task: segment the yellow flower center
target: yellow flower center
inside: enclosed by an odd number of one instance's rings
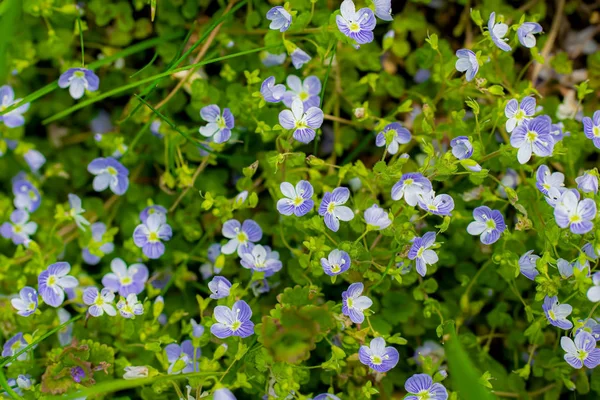
[[[116,176],[118,172],[117,171],[116,169],[112,167],[108,167],[107,170],[107,172],[111,175]]]
[[[525,117],[525,112],[522,110],[518,110],[514,118],[518,121],[522,121]]]
[[[297,207],[301,205],[304,201],[304,199],[303,198],[298,196],[299,197],[296,197],[293,201],[294,205]]]
[[[300,100],[305,101],[309,98],[309,94],[307,92],[301,91],[303,92],[300,92],[299,96]]]
[[[534,142],[537,139],[538,135],[536,132],[532,131],[528,131],[526,136],[528,141],[530,142]]]
[[[47,285],[50,286],[54,286],[56,284],[57,280],[56,276],[52,275],[48,278]]]
[[[360,31],[360,26],[357,22],[353,22],[349,25],[349,28],[352,32],[356,32]]]
[[[153,242],[155,242],[159,240],[159,237],[157,233],[155,232],[150,232],[149,236],[148,237],[148,241]]]
[[[486,225],[487,229],[488,229],[492,230],[496,228],[496,224],[494,220],[492,219],[490,219],[486,221]]]
[[[122,285],[128,285],[132,283],[132,278],[128,276],[121,278],[120,282],[121,282]]]
[[[600,137],[600,126],[594,126],[592,130],[594,138],[595,137]]]
[[[341,268],[339,264],[333,264],[331,267],[331,272],[336,273],[340,272],[341,270]]]
[[[75,71],[73,75],[78,78],[83,78],[85,75],[86,74],[82,71]]]
[[[243,232],[239,232],[237,235],[237,240],[241,243],[245,243],[248,239],[247,235]]]

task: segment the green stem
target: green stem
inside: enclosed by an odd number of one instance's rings
[[[83,33],[82,28],[80,15],[78,13],[77,21],[78,19],[78,24],[80,39],[81,52],[82,64],[82,69],[85,65],[84,52],[84,46]]]
[[[21,397],[9,386],[5,376],[3,368],[0,368],[0,386],[14,399],[18,400],[22,400],[22,397]]]

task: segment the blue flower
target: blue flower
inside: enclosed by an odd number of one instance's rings
[[[410,206],[415,206],[419,201],[419,197],[433,190],[432,187],[431,182],[420,173],[406,173],[401,178],[392,188],[391,193],[391,198],[394,200],[399,200],[404,197],[406,202]]]
[[[486,206],[481,206],[474,209],[473,213],[474,221],[469,224],[467,228],[467,232],[472,235],[480,235],[480,239],[483,244],[489,245],[495,243],[506,228],[503,216],[498,210],[493,210]]]
[[[199,133],[206,137],[211,137],[216,144],[227,142],[231,136],[231,131],[234,127],[234,118],[229,108],[224,108],[222,115],[220,109],[216,104],[203,107],[200,111],[200,115],[202,119],[209,123],[205,126],[199,128]]]
[[[70,206],[69,215],[74,221],[79,228],[84,231],[86,230],[86,226],[90,225],[90,223],[82,214],[86,211],[82,207],[82,203],[80,198],[76,195],[72,194],[68,194],[69,204]]]
[[[333,192],[326,192],[320,204],[318,212],[324,219],[325,225],[332,231],[337,232],[340,226],[339,221],[349,221],[354,218],[354,214],[350,208],[344,205],[348,200],[350,196],[350,192],[348,188],[340,187],[333,190]]]
[[[542,308],[550,324],[565,330],[569,330],[573,327],[573,323],[566,318],[571,314],[572,310],[572,306],[568,304],[559,304],[557,296],[550,297],[546,296],[543,303]]]
[[[311,198],[314,192],[312,185],[308,181],[302,180],[297,183],[295,188],[290,182],[282,182],[280,185],[280,189],[285,198],[279,199],[277,203],[277,209],[280,214],[288,216],[293,214],[299,217],[303,216],[310,212],[314,206],[314,202]]]
[[[564,259],[560,258],[556,261],[557,268],[562,278],[570,278],[573,274],[574,268],[576,268],[582,272],[587,269],[587,273],[588,277],[590,273],[589,268],[589,262],[587,259],[582,266],[578,259],[571,263]]]
[[[488,28],[490,36],[492,40],[497,47],[506,52],[510,51],[512,50],[511,46],[507,44],[508,39],[503,37],[508,33],[508,25],[501,23],[495,23],[495,12],[491,12],[488,22]]]
[[[10,222],[3,223],[0,227],[0,235],[6,239],[11,239],[15,245],[23,244],[26,248],[29,244],[31,235],[35,234],[37,230],[37,223],[29,220],[29,214],[23,210],[15,210],[11,213]]]
[[[547,196],[549,195],[549,191],[553,188],[557,190],[561,193],[565,191],[564,182],[565,176],[561,172],[557,172],[551,173],[549,168],[545,165],[540,165],[536,172],[536,186],[541,193]]]
[[[550,133],[551,120],[547,115],[542,115],[530,120],[526,120],[521,124],[515,128],[511,135],[510,140],[511,146],[518,149],[517,158],[520,164],[525,164],[530,160],[532,153],[542,157],[547,157],[552,155],[554,146],[554,141]]]
[[[357,12],[354,4],[352,0],[344,0],[340,7],[340,15],[336,15],[336,22],[339,30],[346,36],[354,40],[359,44],[364,44],[372,42],[374,38],[373,32],[372,32],[375,27],[376,23],[375,17],[372,10],[368,8],[362,8]]]
[[[200,349],[194,348],[190,340],[185,340],[181,345],[174,343],[170,344],[165,347],[165,351],[167,356],[167,360],[169,363],[168,374],[171,375],[183,373],[184,374],[197,371],[199,367],[196,361],[200,355]]]
[[[225,298],[229,296],[232,285],[229,280],[224,277],[220,276],[216,276],[208,283],[208,287],[211,292],[210,298],[214,299],[218,299]]]
[[[600,325],[595,319],[591,318],[590,318],[585,320],[579,320],[580,323],[584,323],[582,324],[584,325],[577,329],[576,334],[583,330],[584,331],[589,333],[593,336],[596,341],[600,341]]]
[[[270,247],[268,246],[249,244],[243,251],[240,262],[243,267],[258,272],[263,272],[265,277],[271,276],[282,268],[282,263],[279,259],[279,253],[276,251],[272,251]]]
[[[564,124],[561,122],[554,124],[551,125],[551,129],[550,133],[555,143],[557,143],[565,137],[563,136],[569,136],[569,132],[563,132],[564,128]]]
[[[580,201],[580,194],[575,190],[567,190],[562,195],[560,199],[556,204],[554,211],[554,215],[558,226],[562,228],[570,228],[571,232],[578,234],[584,234],[592,230],[593,226],[592,220],[596,217],[596,205],[594,200],[587,198]]]
[[[439,259],[437,253],[433,250],[429,249],[435,244],[436,236],[435,232],[428,232],[422,237],[417,237],[413,238],[413,242],[408,254],[408,258],[411,260],[416,260],[416,269],[419,275],[423,277],[426,275],[427,269],[427,265],[435,264]]]
[[[2,122],[9,128],[15,128],[24,125],[25,120],[22,114],[29,110],[30,103],[27,103],[3,115],[0,115],[0,122]],[[23,99],[15,99],[13,90],[9,85],[0,86],[0,111],[3,111],[13,105],[18,103]]]
[[[94,317],[100,317],[105,313],[110,316],[116,316],[116,311],[115,306],[112,304],[115,297],[114,293],[108,288],[104,288],[99,292],[96,287],[88,287],[84,292],[82,298],[85,304],[89,306],[88,311],[89,314]]]
[[[468,49],[460,49],[456,51],[456,55],[458,58],[456,62],[455,67],[459,72],[466,72],[466,80],[470,81],[474,78],[478,71],[479,65],[476,54],[472,51]]]
[[[11,298],[11,303],[13,307],[17,310],[17,314],[24,317],[27,317],[33,314],[37,310],[38,306],[38,294],[36,290],[32,287],[26,286],[19,291],[19,297]]]
[[[290,55],[292,60],[292,63],[296,69],[298,69],[303,68],[301,67],[312,59],[306,52],[299,48],[295,48]]]
[[[93,181],[93,188],[96,192],[100,192],[109,187],[114,194],[122,195],[127,191],[129,184],[129,171],[117,160],[111,157],[105,158],[101,157],[90,162],[87,168],[88,172],[96,176]]]
[[[2,353],[2,357],[11,357],[20,351],[28,345],[27,341],[24,338],[22,332],[19,332],[12,337],[4,344]],[[29,353],[25,352],[18,356],[16,360],[23,361],[27,359]]]
[[[266,102],[277,103],[281,101],[286,91],[285,85],[281,84],[275,84],[276,80],[274,76],[271,76],[264,80],[261,86],[260,92]]]
[[[120,258],[114,258],[111,262],[111,272],[104,275],[102,279],[102,284],[107,288],[114,292],[118,292],[121,296],[126,297],[132,293],[137,295],[143,291],[149,275],[148,269],[144,264],[138,263],[131,264],[128,268],[126,263]]]
[[[460,160],[467,159],[471,157],[473,153],[473,147],[468,137],[464,136],[459,136],[452,139],[450,143],[452,149],[452,153],[456,158]]]
[[[213,400],[236,400],[236,398],[230,390],[226,388],[220,388],[214,391]]]
[[[410,395],[405,397],[404,400],[421,400],[425,399],[432,400],[448,400],[448,394],[446,389],[441,383],[433,383],[433,380],[430,375],[424,374],[415,374],[406,380],[405,385],[405,389]]]
[[[262,62],[264,66],[269,67],[280,65],[282,65],[287,57],[287,53],[276,54],[272,54],[268,52],[264,51],[266,52],[261,52],[260,57]]]
[[[592,280],[593,286],[589,288],[586,294],[589,301],[594,302],[600,302],[600,272],[597,272],[592,275]]]
[[[533,48],[536,44],[536,39],[534,35],[535,34],[542,32],[543,28],[539,23],[531,22],[525,22],[518,27],[517,33],[520,43],[524,46],[528,48]]]
[[[231,336],[238,336],[242,338],[245,338],[254,334],[254,323],[250,320],[252,316],[252,311],[248,304],[243,300],[236,301],[231,309],[225,306],[216,306],[214,310],[214,317],[217,322],[210,327],[211,333],[220,339],[224,339]]]
[[[59,77],[58,84],[60,88],[69,88],[69,92],[72,98],[76,100],[81,98],[84,94],[85,90],[92,92],[98,90],[99,86],[99,78],[93,71],[83,68],[70,68]]]
[[[534,115],[536,111],[536,101],[534,97],[528,96],[521,100],[520,104],[516,99],[512,99],[505,105],[505,115],[508,119],[505,126],[508,133],[511,133],[516,127],[521,125],[525,121],[531,119]]]
[[[377,134],[376,139],[376,146],[379,147],[386,146],[386,150],[388,153],[393,155],[397,153],[399,148],[399,145],[409,143],[412,137],[408,129],[404,128],[400,123],[396,122],[387,125],[382,131]]]
[[[393,346],[386,346],[385,340],[381,337],[377,337],[372,339],[369,346],[363,345],[360,348],[358,353],[360,362],[374,370],[381,373],[389,371],[396,366],[399,360],[399,353]]]
[[[364,211],[364,218],[367,224],[367,229],[374,230],[381,230],[386,228],[390,226],[392,222],[387,212],[381,208],[377,204],[373,204],[373,205]]]
[[[91,225],[91,233],[90,246],[96,249],[95,253],[100,253],[100,255],[91,253],[88,247],[82,248],[82,258],[87,264],[94,265],[98,264],[100,261],[102,256],[106,254],[112,253],[114,249],[114,244],[111,242],[104,242],[104,234],[106,233],[107,229],[105,224],[99,222]]]
[[[135,244],[142,249],[144,255],[151,259],[158,259],[165,253],[165,246],[161,241],[169,241],[172,236],[172,230],[166,221],[166,217],[162,214],[153,214],[148,217],[145,223],[139,225],[134,229],[133,238]]]
[[[45,303],[53,307],[59,307],[63,303],[65,295],[65,289],[72,289],[78,286],[78,281],[75,277],[68,275],[71,268],[70,264],[66,262],[58,262],[48,266],[48,268],[40,273],[38,277],[38,291]]]
[[[328,258],[321,258],[320,261],[321,264],[325,273],[330,276],[335,276],[340,274],[348,270],[351,265],[351,261],[350,257],[347,252],[338,249],[334,249],[329,253]]]
[[[534,280],[539,273],[536,268],[537,259],[541,258],[537,255],[533,254],[534,250],[530,250],[523,254],[520,258],[518,262],[519,267],[522,274],[530,280]]]
[[[595,147],[600,148],[600,110],[596,110],[593,115],[593,118],[588,117],[584,117],[582,120],[583,125],[584,133],[587,138],[592,140]]]
[[[131,293],[125,298],[121,297],[116,306],[118,310],[122,317],[129,319],[134,319],[135,317],[144,313],[144,307],[142,303],[138,299],[136,294]]]
[[[288,30],[290,26],[292,21],[292,17],[290,13],[283,7],[279,6],[275,6],[268,11],[266,15],[266,18],[271,21],[269,28],[273,30],[279,30],[280,32],[284,32]]]
[[[140,219],[142,223],[146,223],[148,218],[152,215],[155,214],[162,214],[166,219],[167,213],[168,213],[166,208],[162,206],[158,205],[152,205],[143,209],[139,216]]]
[[[294,130],[293,135],[294,139],[302,143],[309,143],[315,138],[316,134],[315,130],[321,127],[324,117],[323,111],[317,107],[310,107],[306,112],[302,101],[297,99],[292,102],[291,110],[284,110],[279,113],[279,122],[282,127],[289,130]]]
[[[298,77],[294,75],[289,75],[286,80],[289,90],[287,90],[283,96],[283,102],[287,107],[291,107],[294,100],[298,99],[302,101],[305,109],[308,109],[312,107],[319,107],[320,103],[321,82],[318,77],[312,75],[307,77],[303,81]]]
[[[222,231],[223,236],[230,239],[221,249],[222,254],[232,254],[237,251],[239,256],[241,257],[243,253],[244,247],[247,247],[251,243],[253,244],[261,240],[262,236],[262,229],[256,222],[250,219],[246,220],[241,225],[239,221],[232,219],[227,221],[223,224]]]
[[[27,211],[31,213],[37,210],[41,204],[41,197],[37,188],[30,182],[23,178],[18,178],[13,181],[12,189],[15,197],[13,202],[14,206],[18,209]]]
[[[350,285],[347,290],[342,293],[342,313],[350,318],[354,323],[359,324],[364,323],[364,311],[372,306],[373,302],[369,297],[363,296],[364,286],[362,282],[358,282]]]
[[[31,149],[26,152],[23,157],[26,162],[34,173],[37,173],[41,167],[45,164],[46,160],[43,154],[38,151],[34,149]]]
[[[100,110],[96,117],[91,120],[90,125],[90,129],[92,133],[99,134],[101,135],[113,131],[113,126],[111,120],[110,114],[104,110]]]
[[[375,9],[375,15],[379,18],[386,21],[391,21],[394,19],[391,15],[392,11],[391,4],[391,0],[370,0],[373,2]]]
[[[565,361],[574,368],[580,369],[585,365],[588,369],[593,369],[600,364],[600,349],[596,348],[596,341],[592,335],[584,330],[581,330],[576,334],[574,342],[570,337],[565,336],[561,338],[561,346],[566,353],[564,356]]]
[[[205,280],[212,276],[212,275],[221,271],[221,268],[219,268],[215,265],[217,258],[221,253],[221,245],[217,243],[214,243],[209,246],[207,253],[208,259],[210,262],[202,264],[199,270],[203,279]]]
[[[454,202],[452,197],[448,194],[444,194],[436,195],[434,191],[430,189],[430,191],[422,194],[418,196],[418,206],[425,211],[431,213],[435,215],[444,216],[450,216],[454,208]]]
[[[597,194],[599,185],[598,183],[598,179],[597,175],[589,173],[589,171],[585,171],[583,175],[580,176],[575,179],[578,189],[585,193],[592,193]]]

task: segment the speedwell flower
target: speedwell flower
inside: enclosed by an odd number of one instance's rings
[[[433,383],[433,380],[431,376],[427,374],[415,374],[406,380],[404,387],[405,389],[410,395],[405,397],[404,400],[421,400],[425,399],[432,400],[448,400],[448,394],[446,389],[441,383]]]
[[[12,337],[4,344],[2,353],[2,357],[11,357],[20,351],[28,345],[27,341],[24,338],[22,332],[19,332]],[[24,352],[17,357],[17,361],[22,361],[27,359],[28,353]]]
[[[126,263],[120,258],[114,258],[111,263],[111,273],[107,273],[102,279],[102,284],[113,292],[118,292],[121,296],[126,297],[132,293],[137,295],[142,292],[149,275],[147,267],[143,264],[137,263],[127,267]]]
[[[29,181],[23,178],[16,178],[12,184],[12,188],[14,197],[13,204],[18,209],[27,211],[31,213],[37,210],[41,204],[41,197],[37,188]]]
[[[336,22],[339,30],[346,36],[354,40],[359,44],[364,44],[372,42],[374,38],[373,32],[372,32],[376,25],[375,17],[372,10],[368,8],[361,8],[358,12],[352,0],[344,0],[340,7],[340,15],[336,15]]]
[[[133,235],[134,243],[140,248],[142,248],[144,255],[151,259],[158,259],[165,253],[165,246],[161,241],[169,241],[172,236],[172,229],[166,222],[166,217],[162,214],[153,214],[148,217],[146,223],[138,225],[135,229]]]
[[[367,224],[367,228],[373,230],[381,230],[386,228],[390,226],[392,222],[387,212],[380,207],[376,204],[374,204],[364,211],[364,219]]]
[[[79,228],[84,231],[86,230],[86,226],[90,225],[90,223],[82,214],[86,211],[82,207],[82,202],[80,198],[76,195],[72,194],[68,194],[68,199],[70,207],[69,215],[74,221]]]
[[[319,215],[323,216],[325,224],[332,231],[337,232],[340,226],[339,221],[349,221],[354,218],[354,214],[350,208],[343,205],[348,201],[350,194],[349,188],[339,187],[330,192],[325,193],[319,207]]]
[[[554,141],[550,133],[551,120],[548,116],[542,115],[530,120],[526,120],[520,125],[515,128],[511,135],[510,140],[511,146],[518,149],[517,158],[520,164],[526,164],[530,159],[533,152],[538,156],[543,157],[547,157],[552,155],[554,146]]]
[[[148,217],[154,214],[161,214],[165,216],[166,219],[166,217],[168,212],[166,208],[162,206],[158,205],[152,205],[143,209],[140,213],[139,217],[142,223],[146,224]]]
[[[116,316],[116,311],[115,306],[112,304],[115,297],[114,293],[108,288],[103,288],[100,293],[96,287],[88,287],[83,294],[83,300],[86,305],[90,306],[88,310],[89,314],[94,317],[102,316],[105,313],[110,316]]]
[[[37,223],[29,220],[29,214],[23,210],[14,210],[10,216],[10,222],[3,223],[0,227],[0,235],[6,239],[11,239],[15,245],[23,244],[26,248],[29,244],[31,235],[35,234],[37,230]]]
[[[276,6],[267,11],[266,18],[271,21],[269,28],[273,30],[279,30],[280,32],[284,32],[288,30],[291,24],[292,20],[292,16],[284,7],[280,6]]]
[[[590,265],[588,260],[585,260],[584,264],[581,264],[578,259],[571,263],[565,259],[559,258],[556,263],[557,264],[557,268],[562,278],[569,278],[573,275],[574,267],[581,271],[587,270],[587,274],[589,277],[589,269]]]
[[[291,56],[292,63],[297,70],[303,68],[301,67],[312,59],[305,51],[297,47],[292,51]]]
[[[143,305],[138,299],[136,294],[131,293],[125,298],[122,297],[119,301],[116,306],[122,316],[129,319],[133,318],[137,315],[142,315],[144,311]]]
[[[3,115],[0,115],[0,122],[2,122],[9,128],[15,128],[24,125],[25,120],[22,114],[29,110],[30,103],[26,103]],[[14,92],[10,86],[6,85],[0,87],[0,111],[4,111],[7,108],[20,102],[23,99],[15,99]]]
[[[534,116],[536,109],[536,101],[534,97],[528,96],[523,98],[520,103],[515,99],[511,99],[505,106],[505,115],[508,119],[506,122],[506,131],[510,133],[518,126],[522,124],[525,121],[530,119]]]
[[[459,136],[452,139],[450,145],[452,149],[452,153],[456,158],[460,160],[467,159],[471,157],[473,153],[473,147],[468,137],[464,136]]]
[[[203,107],[200,111],[200,115],[202,119],[208,123],[207,125],[199,128],[199,133],[204,136],[212,138],[216,144],[227,142],[231,136],[231,131],[234,127],[234,117],[229,108],[224,108],[222,115],[220,109],[216,104]]]
[[[249,243],[253,244],[261,240],[262,236],[262,229],[256,222],[250,219],[245,220],[241,225],[239,221],[232,219],[227,221],[223,224],[222,231],[223,236],[230,239],[221,249],[222,253],[227,255],[232,254],[237,251],[240,258],[243,253],[244,247],[247,247]]]
[[[340,400],[340,398],[332,394],[326,393],[322,393],[324,394],[320,394],[313,398],[312,400]]]
[[[193,318],[190,320],[190,324],[192,329],[191,336],[194,338],[200,338],[203,334],[205,329],[204,326],[198,323]]]
[[[572,310],[572,306],[568,304],[560,304],[558,300],[557,296],[550,297],[546,296],[543,303],[542,308],[550,324],[559,328],[566,330],[573,328],[573,323],[566,318],[571,314]]]
[[[311,198],[314,192],[312,185],[308,181],[302,180],[297,183],[295,188],[290,182],[282,182],[280,185],[280,190],[285,197],[277,201],[277,209],[280,214],[288,216],[293,214],[299,217],[303,216],[310,212],[314,206],[314,202]]]
[[[314,139],[316,134],[315,130],[321,127],[324,117],[323,111],[317,107],[311,107],[306,110],[306,112],[302,101],[296,98],[292,103],[291,110],[284,110],[279,113],[279,123],[284,129],[294,130],[293,137],[301,143],[309,143]]]
[[[536,43],[536,39],[534,35],[539,33],[543,30],[542,26],[538,23],[532,22],[525,22],[520,25],[517,31],[517,35],[520,42],[524,47],[531,48],[535,47]]]
[[[386,21],[391,21],[394,19],[391,15],[392,11],[391,4],[391,0],[372,0],[375,9],[374,14],[379,18]]]
[[[386,347],[386,341],[381,337],[377,337],[372,339],[369,346],[363,345],[360,348],[358,353],[360,362],[378,372],[387,372],[396,366],[399,360],[399,353],[394,347],[390,346]]]
[[[498,210],[493,210],[486,206],[481,206],[474,209],[473,213],[474,221],[469,224],[467,228],[467,232],[472,235],[480,235],[480,239],[483,244],[489,245],[495,243],[506,228],[503,216]]]
[[[476,54],[472,50],[466,49],[460,49],[456,51],[456,55],[458,58],[455,64],[455,68],[460,72],[466,72],[466,80],[469,82],[474,78],[478,71],[479,65]]]
[[[205,280],[212,276],[212,275],[221,271],[221,268],[219,268],[215,265],[217,258],[221,253],[221,245],[217,243],[212,243],[209,247],[207,251],[207,257],[210,262],[202,264],[200,268],[200,272],[204,280]]]
[[[99,255],[91,253],[88,247],[84,247],[82,250],[82,258],[87,264],[94,265],[98,264],[100,261],[102,256],[113,252],[114,248],[114,244],[111,242],[104,242],[103,237],[107,230],[107,226],[103,223],[99,222],[91,225],[91,232],[92,236],[90,241],[92,245],[100,244],[97,250],[101,254]]]
[[[38,294],[36,290],[32,287],[26,286],[21,289],[19,293],[19,297],[12,298],[11,301],[12,306],[17,310],[17,314],[24,317],[27,317],[31,315],[37,310],[38,306]]]
[[[58,307],[63,303],[65,295],[64,289],[73,289],[78,285],[78,281],[75,277],[68,275],[71,268],[70,264],[66,262],[58,262],[48,266],[48,268],[40,273],[38,277],[38,291],[45,303],[53,307]]]
[[[350,257],[347,252],[338,249],[334,249],[328,254],[328,258],[321,258],[320,261],[324,271],[327,275],[331,276],[335,276],[340,274],[346,271],[350,268],[351,262]]]
[[[295,75],[290,75],[286,78],[286,82],[289,89],[283,94],[283,102],[287,107],[291,107],[294,100],[298,99],[302,101],[305,109],[308,109],[312,107],[319,107],[320,103],[321,82],[320,82],[319,78],[313,75],[306,77],[303,81]]]
[[[388,153],[393,155],[397,153],[399,148],[399,145],[409,143],[412,137],[409,131],[405,128],[398,122],[393,122],[395,123],[388,124],[382,131],[377,134],[376,139],[376,146],[381,147],[385,146]]]
[[[581,330],[585,331],[589,333],[593,336],[596,341],[600,341],[600,325],[595,319],[591,318],[589,318],[584,321],[582,320],[577,321],[584,324],[584,325],[577,329],[576,334],[580,332]]]
[[[236,398],[230,390],[226,388],[220,388],[214,391],[213,400],[237,400]]]
[[[408,254],[408,258],[412,260],[416,260],[416,267],[417,273],[423,277],[426,275],[427,269],[427,265],[435,264],[439,259],[437,253],[433,250],[429,249],[435,244],[436,236],[436,232],[427,232],[421,237],[417,237],[413,238],[413,242]]]
[[[72,98],[76,100],[81,98],[84,94],[85,90],[92,92],[98,90],[99,86],[99,78],[93,71],[83,68],[70,68],[59,77],[58,84],[60,88],[69,88],[69,92]]]
[[[93,181],[93,187],[96,192],[100,192],[109,187],[114,194],[122,195],[127,191],[129,184],[129,171],[117,160],[111,157],[105,158],[101,157],[91,161],[87,168],[91,174],[96,175]]]
[[[559,227],[564,228],[570,227],[571,232],[578,234],[584,234],[592,230],[593,226],[592,220],[596,217],[596,205],[593,199],[584,199],[579,202],[579,193],[574,190],[567,190],[562,195],[560,199],[556,204],[554,211],[555,219]]]
[[[503,51],[507,52],[512,50],[511,46],[507,44],[508,39],[504,37],[508,31],[508,25],[503,23],[495,23],[495,12],[491,12],[488,22],[488,28],[490,36],[495,45]]]
[[[222,276],[215,276],[208,284],[209,289],[211,292],[210,298],[214,299],[218,299],[225,298],[229,296],[232,285],[229,280]]]
[[[282,65],[285,61],[287,57],[287,53],[276,54],[272,54],[268,52],[264,51],[260,53],[260,59],[264,66],[269,67],[280,65]]]
[[[407,204],[414,207],[419,201],[419,196],[432,191],[432,187],[431,182],[420,173],[405,173],[402,177],[392,188],[391,193],[391,198],[394,200],[399,200],[404,197]]]
[[[363,323],[365,317],[364,315],[364,311],[372,306],[373,302],[369,297],[362,295],[364,290],[364,286],[362,282],[358,282],[350,285],[347,290],[342,293],[342,313],[347,316],[355,323],[359,324]]]
[[[217,322],[211,326],[210,330],[217,338],[224,339],[231,336],[237,336],[244,338],[251,336],[254,332],[254,323],[250,320],[252,316],[252,311],[248,304],[243,300],[236,301],[231,309],[225,306],[216,306],[214,310],[214,317]]]
[[[580,176],[575,179],[578,189],[585,193],[592,193],[597,194],[599,186],[598,182],[598,178],[597,176],[586,171],[583,175]]]
[[[597,272],[592,275],[592,278],[593,286],[588,289],[587,294],[588,299],[592,302],[599,302],[600,300],[600,272]]]
[[[276,251],[272,251],[270,247],[268,246],[249,244],[249,246],[244,249],[241,258],[241,265],[245,268],[251,269],[257,272],[264,272],[266,278],[270,276],[282,269],[282,263],[279,259],[279,253]]]
[[[600,148],[600,110],[594,111],[593,118],[588,117],[584,117],[582,121],[583,123],[584,133],[587,138],[592,140],[595,147]]]
[[[270,76],[264,80],[261,86],[260,92],[266,102],[275,103],[281,102],[286,91],[285,85],[281,84],[276,84],[276,80],[274,76]]]
[[[576,334],[574,342],[571,338],[565,336],[561,338],[561,346],[566,353],[564,356],[565,361],[574,368],[581,369],[584,364],[587,368],[592,369],[596,367],[600,364],[600,349],[596,348],[596,341],[592,335],[584,330],[581,330]]]
[[[446,216],[450,216],[454,208],[454,202],[452,197],[448,194],[444,194],[436,195],[434,191],[430,189],[430,191],[422,194],[418,196],[418,206],[427,212],[431,213],[435,215]]]
[[[200,355],[200,349],[194,348],[190,340],[185,340],[181,345],[174,343],[170,344],[165,347],[165,351],[167,355],[167,359],[169,363],[168,374],[190,373],[198,370],[198,362],[194,362]]]
[[[564,181],[565,177],[563,173],[559,172],[551,173],[549,168],[545,165],[540,165],[536,172],[536,186],[543,195],[548,195],[551,188],[555,188],[561,193],[565,190],[564,185]]]
[[[537,260],[541,257],[537,256],[539,255],[533,254],[534,250],[530,250],[523,254],[520,258],[518,262],[519,267],[522,274],[530,280],[534,280],[539,273],[536,267]]]

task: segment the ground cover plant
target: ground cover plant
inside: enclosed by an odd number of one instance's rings
[[[3,0],[0,7],[0,397],[16,399],[401,399],[409,400],[566,399],[599,398],[600,282],[600,230],[597,220],[600,132],[599,3],[575,1],[313,0],[103,0]]]

